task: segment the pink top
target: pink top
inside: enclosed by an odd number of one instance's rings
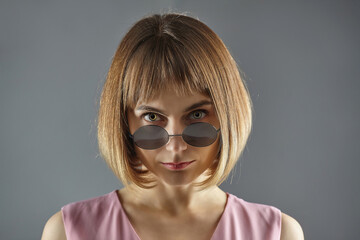
[[[102,239],[110,240],[115,239],[136,240],[140,239],[131,224],[119,200],[116,190],[105,195],[68,204],[61,208],[66,234],[68,240],[79,240]],[[229,239],[234,240],[248,239],[255,240],[265,240],[280,239],[281,225],[281,211],[275,207],[261,204],[247,202],[229,193],[226,193],[228,198],[224,211],[212,236],[211,240],[225,240]]]

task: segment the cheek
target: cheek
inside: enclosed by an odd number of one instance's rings
[[[219,149],[220,145],[220,140],[218,136],[218,139],[211,145],[211,149],[209,149],[208,153],[208,157],[213,158],[211,159],[215,159],[217,156],[219,152],[220,148]]]
[[[136,146],[135,148],[136,158],[142,162],[143,164],[148,165],[152,165],[154,163],[156,155],[157,155],[156,151],[144,150]]]

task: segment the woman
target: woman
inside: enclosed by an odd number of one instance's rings
[[[179,14],[164,14],[143,18],[132,27],[122,40],[115,54],[102,92],[98,120],[98,138],[100,153],[114,173],[124,183],[124,188],[102,196],[66,205],[49,219],[44,228],[43,239],[237,239],[303,239],[302,229],[296,220],[285,214],[275,207],[247,202],[221,190],[218,186],[226,179],[242,153],[251,130],[251,101],[246,87],[240,76],[235,62],[219,37],[203,23],[193,18]]]

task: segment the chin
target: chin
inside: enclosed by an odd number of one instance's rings
[[[182,176],[165,176],[161,178],[161,181],[166,184],[170,186],[185,186],[190,184],[194,182],[195,178],[193,178]]]

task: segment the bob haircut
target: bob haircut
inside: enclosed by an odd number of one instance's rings
[[[151,188],[155,186],[149,170],[142,170],[140,161],[135,161],[134,145],[128,135],[129,131],[127,116],[127,109],[134,108],[139,100],[146,101],[154,99],[163,91],[173,89],[181,96],[200,93],[208,96],[212,99],[220,124],[221,142],[219,153],[212,167],[206,171],[206,179],[195,186],[205,188],[214,185],[219,185],[226,179],[240,157],[244,149],[252,127],[252,104],[246,84],[242,80],[235,61],[220,38],[208,26],[196,19],[182,14],[170,13],[161,15],[157,14],[142,19],[135,23],[122,39],[114,56],[105,81],[100,98],[100,105],[98,115],[98,140],[100,155],[118,178],[127,188],[132,182],[142,188]]]

